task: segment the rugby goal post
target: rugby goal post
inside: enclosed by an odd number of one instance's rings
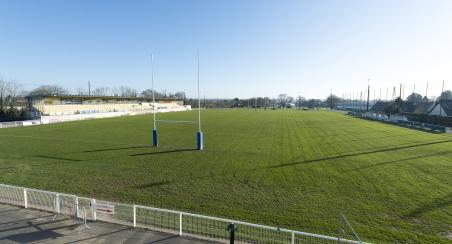
[[[203,133],[201,129],[201,114],[200,91],[200,71],[199,52],[197,52],[197,84],[198,106],[198,120],[196,121],[169,120],[156,120],[156,115],[158,111],[158,108],[156,108],[155,103],[154,80],[153,54],[151,54],[151,72],[152,90],[153,112],[153,146],[157,147],[159,145],[158,141],[158,137],[157,122],[181,123],[198,123],[198,129],[196,137],[197,139],[197,150],[203,150],[204,146]]]

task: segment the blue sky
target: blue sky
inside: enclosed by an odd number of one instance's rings
[[[154,53],[156,90],[166,89],[172,92],[184,90],[192,97],[196,92],[196,51],[200,53],[202,94],[209,98],[228,97],[276,96],[280,93],[298,96],[325,98],[332,89],[335,94],[363,91],[367,86],[369,77],[372,89],[385,89],[404,82],[408,94],[416,83],[418,92],[425,93],[426,81],[430,82],[430,95],[440,92],[442,80],[446,80],[446,88],[452,89],[452,0],[420,1],[409,0],[377,1],[348,0],[326,1],[104,1],[10,1],[0,0],[0,78],[19,81],[26,90],[42,84],[58,84],[73,90],[85,86],[89,79],[94,86],[130,86],[139,90],[151,87],[150,53]]]

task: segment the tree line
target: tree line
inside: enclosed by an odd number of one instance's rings
[[[13,81],[12,82],[8,82],[0,78],[0,121],[20,120],[25,118],[27,113],[26,105],[21,98],[24,94],[19,84]]]
[[[390,113],[398,113],[402,112],[402,108],[404,103],[412,103],[417,104],[421,103],[438,102],[448,100],[452,100],[452,91],[446,90],[441,93],[440,96],[433,99],[429,99],[429,98],[418,93],[413,93],[408,96],[405,100],[399,96],[393,100],[391,105],[387,107],[385,112]],[[326,98],[326,104],[331,108],[335,108],[340,103],[347,103],[350,99],[344,99],[338,96],[332,94]],[[352,101],[359,101],[359,99],[355,99]],[[364,102],[366,101],[361,101]]]

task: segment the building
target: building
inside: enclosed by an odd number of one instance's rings
[[[435,103],[429,111],[428,114],[431,115],[439,116],[444,117],[452,117],[452,99],[447,99],[449,100],[438,101]]]
[[[151,113],[155,111],[161,112],[182,111],[190,110],[191,106],[184,106],[183,100],[171,98],[157,98],[155,104],[156,108],[154,110],[152,99],[137,97],[100,96],[83,96],[60,95],[56,96],[27,96],[29,112],[33,118],[46,118],[50,117],[51,120],[77,120],[85,117],[92,118],[122,116],[120,115]]]
[[[401,105],[400,109],[400,113],[424,114],[427,114],[432,108],[434,104],[433,102],[424,101],[420,102],[414,102],[404,101]],[[380,101],[375,104],[375,106],[374,104],[370,110],[374,112],[382,113],[386,113],[394,109],[396,105],[395,102],[391,101]]]

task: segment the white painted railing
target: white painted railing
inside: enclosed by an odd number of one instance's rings
[[[254,224],[228,219],[207,216],[172,210],[135,205],[115,203],[89,198],[80,197],[73,195],[0,184],[0,203],[10,204],[72,216],[74,209],[63,209],[60,203],[65,202],[64,206],[76,206],[76,217],[81,218],[83,224],[86,226],[86,220],[96,221],[96,220],[169,233],[182,236],[187,236],[214,241],[228,243],[230,234],[227,229],[227,226],[232,223],[236,226],[235,241],[239,243],[289,243],[293,244],[310,243],[365,243],[359,241],[349,240],[340,238],[260,225]]]

